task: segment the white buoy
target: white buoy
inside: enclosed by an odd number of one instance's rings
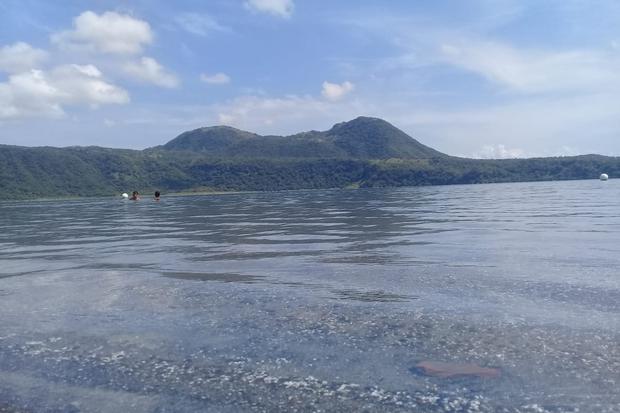
[[[121,197],[124,199],[128,199],[128,197],[129,197],[127,193],[122,193]]]
[[[600,180],[602,181],[606,181],[610,178],[609,177],[607,174],[603,173],[600,176]]]

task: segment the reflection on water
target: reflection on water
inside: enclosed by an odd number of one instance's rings
[[[387,293],[383,291],[361,291],[353,289],[334,290],[338,299],[347,300],[351,300],[367,302],[400,302],[407,301],[417,298],[413,296],[391,293]]]
[[[162,272],[163,276],[177,279],[199,281],[216,281],[228,283],[244,283],[249,284],[259,282],[263,277],[231,273],[191,273],[185,272],[181,273],[177,272]]]
[[[202,411],[207,405],[219,411],[284,410],[283,405],[316,410],[491,411],[613,411],[620,398],[616,384],[620,379],[620,243],[620,185],[615,181],[568,182],[359,190],[300,191],[163,198],[160,202],[107,199],[0,203],[0,402],[14,409],[66,410],[73,399],[92,406],[114,398],[114,408],[153,411],[176,405],[179,411]],[[439,376],[412,374],[418,359],[436,366],[498,366],[503,376],[491,381],[444,381]]]

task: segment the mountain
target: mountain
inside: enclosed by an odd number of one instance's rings
[[[359,117],[354,120],[337,124],[324,134],[329,141],[342,150],[351,158],[362,159],[387,159],[391,158],[414,159],[424,159],[440,157],[445,157],[446,155],[422,144],[405,133],[384,120],[375,118]]]
[[[161,148],[167,150],[206,152],[222,155],[228,152],[231,148],[243,146],[243,142],[247,142],[261,137],[259,135],[244,131],[228,126],[214,126],[212,127],[205,127],[182,133],[182,134],[165,144]]]
[[[168,188],[175,187],[182,187],[191,181],[181,168],[170,159],[164,159],[159,156],[140,151],[94,147],[72,147],[64,148],[42,147],[25,147],[0,145],[0,199],[13,199],[41,197],[108,195],[129,188],[149,188],[154,185]]]
[[[391,158],[422,159],[447,156],[422,144],[384,120],[370,117],[359,117],[351,121],[336,124],[330,130],[322,132],[313,131],[287,136],[263,136],[225,126],[207,127],[185,132],[159,148],[165,150],[198,152],[211,157],[242,158],[323,158],[346,159],[387,159]]]
[[[446,155],[420,143],[384,120],[373,118],[361,117],[354,120],[337,124],[327,131],[310,131],[288,136],[263,136],[225,126],[206,127],[183,133],[164,145],[143,150],[133,150],[92,147],[27,147],[0,145],[0,199],[20,199],[40,197],[117,195],[122,192],[138,191],[249,190],[274,190],[316,188],[372,187],[579,179],[597,178],[602,171],[613,177],[620,176],[620,158],[595,155],[550,158],[487,160],[459,158]]]

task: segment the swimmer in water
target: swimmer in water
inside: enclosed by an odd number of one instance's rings
[[[134,191],[133,190],[132,195],[129,199],[135,201],[136,201],[140,199],[139,193],[138,191]]]
[[[154,195],[154,199],[155,201],[159,201],[160,199],[160,191],[155,191]]]

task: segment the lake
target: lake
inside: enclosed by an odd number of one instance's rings
[[[96,199],[0,203],[0,412],[362,411],[475,412],[619,412],[620,402],[620,180],[600,181],[583,181],[350,190],[331,190],[164,197],[160,202]]]

